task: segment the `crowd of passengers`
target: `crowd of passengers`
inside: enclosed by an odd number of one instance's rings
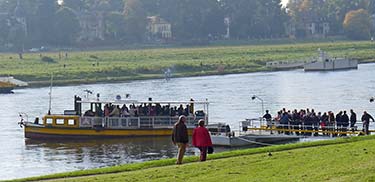
[[[83,116],[98,117],[127,117],[150,116],[178,116],[183,115],[188,116],[194,113],[194,104],[189,104],[184,107],[181,103],[179,107],[175,106],[171,106],[170,104],[162,105],[158,103],[154,104],[149,103],[149,104],[143,103],[145,104],[135,105],[134,103],[129,105],[129,107],[125,104],[120,107],[120,105],[115,105],[110,103],[104,105],[104,110],[100,107],[95,107],[95,112],[91,109],[85,112]]]
[[[267,121],[267,128],[271,128],[274,124],[278,129],[301,130],[306,130],[319,131],[317,130],[328,131],[340,131],[345,132],[349,130],[355,131],[357,127],[355,125],[357,121],[357,116],[355,112],[351,109],[349,114],[345,111],[339,111],[336,115],[332,111],[324,112],[317,112],[313,109],[300,109],[299,111],[296,109],[292,111],[284,108],[282,110],[278,111],[274,118],[272,117],[267,109],[265,116],[264,114],[263,118]],[[365,134],[368,134],[369,121],[371,120],[374,121],[373,117],[365,111],[364,112],[360,120],[363,122],[363,127]],[[311,133],[306,133],[294,132],[298,135],[302,134],[307,135],[311,135]],[[323,132],[323,135],[329,135],[330,132]],[[285,134],[291,134],[292,132],[286,131]],[[315,131],[314,135],[319,135]],[[345,133],[341,134],[345,136]]]

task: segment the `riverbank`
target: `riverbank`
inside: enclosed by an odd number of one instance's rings
[[[169,68],[173,77],[180,77],[254,72],[261,71],[273,71],[265,67],[266,62],[278,60],[305,60],[317,55],[317,50],[320,49],[325,51],[333,57],[347,57],[359,60],[360,63],[367,62],[375,62],[374,42],[365,41],[357,42],[347,41],[340,42],[304,43],[295,43],[272,45],[259,45],[217,46],[185,48],[163,48],[131,50],[94,51],[74,52],[25,53],[21,61],[16,54],[0,54],[0,75],[11,75],[18,79],[28,82],[31,87],[49,86],[52,72],[54,80],[54,85],[74,85],[88,83],[104,83],[121,82],[133,80],[138,80],[164,78],[164,71]]]
[[[293,178],[293,181],[366,181],[375,178],[375,174],[372,172],[375,166],[375,136],[360,136],[362,137],[342,138],[332,140],[298,143],[259,148],[232,151],[209,155],[208,159],[205,163],[198,162],[198,157],[185,157],[183,165],[179,166],[174,165],[175,159],[165,159],[140,163],[129,164],[125,165],[64,173],[14,180],[12,181],[30,181],[41,180],[64,181],[198,181],[217,181],[218,179],[228,181],[289,181]]]

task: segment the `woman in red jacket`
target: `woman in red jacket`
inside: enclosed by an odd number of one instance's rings
[[[198,127],[194,129],[192,139],[192,143],[195,147],[199,148],[201,154],[200,157],[200,161],[204,161],[206,160],[207,152],[207,148],[210,146],[212,146],[212,143],[210,135],[207,128],[204,127],[205,121],[202,119],[198,121],[199,125]]]

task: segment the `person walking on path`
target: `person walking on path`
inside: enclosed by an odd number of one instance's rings
[[[206,161],[207,154],[207,150],[209,146],[212,146],[212,143],[210,135],[208,129],[204,127],[205,121],[202,119],[201,118],[198,122],[199,126],[193,130],[192,142],[193,146],[197,147],[200,151],[200,161]]]
[[[186,149],[188,141],[188,133],[187,128],[185,124],[186,120],[186,116],[182,115],[181,115],[178,120],[175,124],[173,128],[172,135],[172,140],[173,144],[178,146],[178,152],[176,164],[182,164],[182,162]]]
[[[369,135],[369,126],[370,118],[374,123],[374,118],[369,114],[365,111],[364,112],[361,119],[363,123],[363,129],[365,134],[368,135]]]

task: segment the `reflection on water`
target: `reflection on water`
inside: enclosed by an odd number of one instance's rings
[[[147,138],[137,138],[115,139],[78,140],[72,141],[65,140],[55,141],[25,140],[26,147],[26,151],[33,151],[42,148],[40,152],[36,153],[38,160],[53,161],[62,161],[65,163],[74,163],[76,168],[82,169],[86,168],[110,166],[127,163],[164,158],[169,158],[175,156],[175,149],[169,137],[161,137],[153,138],[149,137]]]
[[[27,176],[33,175],[33,173],[38,174],[56,173],[56,172],[77,170],[110,166],[160,159],[167,158],[174,158],[177,154],[177,149],[172,143],[170,137],[138,137],[134,138],[112,139],[78,140],[73,141],[65,140],[61,140],[57,141],[26,139],[24,152],[27,153],[27,161],[33,163],[40,163],[32,167],[27,168]],[[195,148],[189,147],[186,152],[186,156],[192,155],[196,155],[200,152]],[[217,152],[234,149],[218,147],[214,150]]]
[[[157,100],[190,100],[191,97],[198,101],[208,99],[211,103],[209,107],[209,122],[228,122],[232,128],[239,129],[239,121],[248,118],[254,118],[260,116],[261,110],[261,103],[257,100],[251,100],[251,95],[256,94],[264,100],[264,107],[274,113],[284,107],[289,109],[300,108],[313,108],[317,111],[333,111],[354,109],[359,117],[364,109],[375,115],[375,104],[368,102],[368,98],[375,95],[375,78],[373,74],[375,64],[359,65],[359,70],[354,70],[331,72],[310,72],[306,73],[301,70],[297,70],[281,72],[270,72],[216,76],[171,79],[170,81],[160,80],[135,81],[126,83],[87,85],[57,87],[53,89],[52,109],[53,113],[63,113],[64,110],[73,108],[73,95],[84,95],[83,90],[88,89],[101,94],[101,98],[113,100],[116,95],[131,94],[131,99],[147,100],[149,96]],[[7,179],[33,176],[75,170],[129,163],[162,158],[175,157],[177,149],[171,144],[169,137],[155,138],[132,138],[116,140],[62,141],[47,142],[43,141],[25,140],[22,129],[18,127],[18,112],[28,113],[31,120],[46,113],[48,109],[49,88],[32,88],[15,90],[15,94],[0,95],[0,103],[2,107],[0,111],[0,153],[2,157],[0,165],[0,179]],[[188,155],[193,155],[197,152],[193,147],[188,150]],[[215,149],[216,152],[226,149]]]

